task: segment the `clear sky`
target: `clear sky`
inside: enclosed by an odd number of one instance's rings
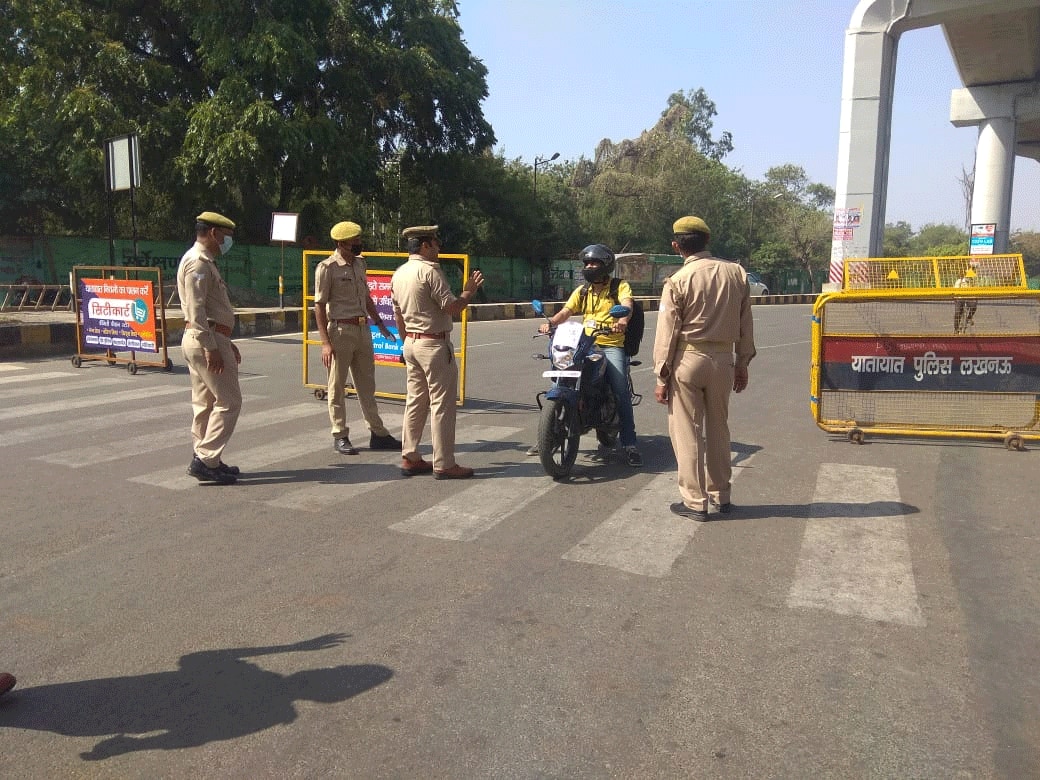
[[[856,0],[458,0],[463,37],[470,51],[487,66],[489,94],[483,110],[498,139],[497,151],[528,162],[559,152],[562,159],[591,158],[600,139],[632,139],[655,124],[673,91],[703,88],[718,109],[712,135],[731,131],[735,149],[724,161],[757,181],[772,165],[795,164],[803,167],[812,181],[835,187],[844,39]],[[950,92],[962,86],[940,27],[904,33],[899,45],[886,222],[907,221],[917,230],[930,222],[965,226],[965,204],[958,178],[972,166],[977,130],[953,127],[949,122]],[[1011,230],[1040,230],[1040,163],[1019,157],[1016,167]]]

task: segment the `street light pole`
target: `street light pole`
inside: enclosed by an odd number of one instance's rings
[[[537,175],[539,166],[544,166],[560,157],[560,152],[555,152],[551,157],[545,158],[536,157],[534,161],[533,170],[533,191],[536,199],[537,195]]]

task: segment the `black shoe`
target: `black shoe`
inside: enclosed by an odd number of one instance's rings
[[[635,446],[627,446],[625,449],[625,454],[627,465],[634,467],[643,467],[643,462],[642,457]]]
[[[716,508],[720,513],[725,514],[729,514],[733,510],[733,506],[731,502],[728,502],[720,504],[713,499],[709,498],[710,504]]]
[[[191,462],[186,472],[201,482],[213,482],[223,485],[234,484],[237,480],[235,475],[221,471],[219,468],[213,468],[206,466],[196,455]]]
[[[217,470],[223,473],[232,475],[237,477],[241,472],[239,467],[226,464],[221,461],[218,465]]]
[[[708,520],[708,515],[707,511],[693,509],[687,506],[682,502],[677,502],[670,505],[670,509],[672,513],[682,517],[695,520],[700,522],[704,522]]]
[[[342,436],[336,438],[334,441],[334,450],[339,453],[345,455],[358,455],[359,450],[352,445],[348,436]]]
[[[371,435],[369,449],[372,450],[400,450],[402,446],[401,442],[391,435],[381,436]]]

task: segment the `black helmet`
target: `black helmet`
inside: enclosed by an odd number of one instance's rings
[[[585,247],[579,254],[578,259],[585,265],[591,262],[598,262],[602,263],[604,273],[608,276],[613,273],[615,266],[615,255],[608,247],[602,244],[595,244]]]

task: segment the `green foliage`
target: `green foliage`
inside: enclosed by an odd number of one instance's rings
[[[1027,276],[1033,277],[1040,274],[1040,233],[1029,231],[1020,231],[1011,235],[1009,243],[1009,250],[1014,253],[1022,254]]]
[[[900,221],[894,224],[887,224],[884,231],[882,245],[882,256],[887,257],[899,257],[912,256],[910,247],[913,234],[913,230],[910,224],[904,221]]]
[[[677,216],[694,213],[703,217],[720,238],[718,246],[725,247],[730,233],[725,228],[730,215],[730,197],[743,187],[743,177],[727,168],[718,160],[704,154],[691,139],[681,120],[687,108],[682,105],[673,105],[652,128],[635,140],[625,140],[616,144],[606,139],[599,143],[593,160],[581,159],[576,166],[571,182],[578,204],[579,215],[590,240],[606,243],[617,251],[670,252],[670,226]]]
[[[954,226],[942,224],[928,224],[915,232],[910,224],[904,221],[886,225],[883,238],[882,253],[884,257],[908,257],[955,256],[968,255],[968,235],[961,229]]]
[[[17,162],[5,171],[11,185],[0,196],[4,232],[58,231],[104,233],[107,225],[101,162],[104,139],[126,133],[139,133],[142,156],[142,202],[169,208],[143,223],[159,237],[181,232],[196,210],[215,207],[236,217],[244,240],[264,240],[271,212],[314,197],[337,198],[345,187],[363,195],[379,194],[381,166],[401,154],[420,168],[438,154],[483,151],[495,142],[479,104],[487,94],[485,68],[464,46],[453,3],[440,0],[304,0],[291,4],[269,0],[228,0],[218,5],[175,2],[97,4],[80,0],[10,0],[1,24],[8,43],[0,53],[0,160]]]
[[[143,183],[134,193],[139,237],[186,240],[196,212],[214,208],[237,220],[239,243],[266,244],[271,211],[299,212],[301,244],[327,248],[329,225],[346,218],[365,225],[367,246],[397,251],[399,230],[409,224],[439,222],[449,250],[487,256],[525,256],[546,268],[549,260],[573,255],[589,242],[605,242],[617,251],[671,253],[670,225],[681,214],[699,214],[712,226],[712,251],[777,273],[797,267],[814,273],[827,264],[832,191],[791,164],[771,169],[764,182],[754,182],[721,162],[734,147],[730,132],[712,136],[716,107],[703,89],[674,92],[657,123],[634,140],[602,141],[591,157],[540,165],[537,175],[530,165],[490,153],[495,138],[481,111],[488,71],[465,47],[454,0],[298,0],[227,0],[222,4],[76,0],[5,0],[0,26],[8,44],[0,51],[0,233],[107,235],[109,206],[104,193],[103,144],[114,135],[139,134]],[[117,236],[130,235],[130,203],[124,192],[113,196]]]
[[[716,106],[702,87],[684,93],[681,89],[669,96],[666,110],[661,114],[663,122],[658,125],[674,135],[682,135],[700,154],[717,161],[733,150],[732,135],[728,130],[723,132],[717,142],[711,136],[713,119],[717,114]]]

